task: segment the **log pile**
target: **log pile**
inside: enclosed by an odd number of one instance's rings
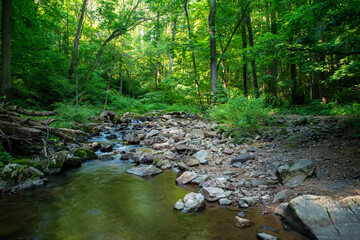
[[[17,106],[8,106],[7,104],[3,104],[0,108],[0,137],[3,141],[7,141],[10,145],[12,141],[23,141],[29,143],[37,142],[41,143],[45,145],[51,135],[57,136],[67,142],[73,143],[81,145],[73,136],[77,134],[85,135],[84,131],[62,128],[50,127],[51,124],[57,120],[55,119],[49,119],[45,121],[41,121],[32,119],[29,117],[47,117],[56,116],[58,112],[51,111],[43,112],[39,112],[24,110]]]

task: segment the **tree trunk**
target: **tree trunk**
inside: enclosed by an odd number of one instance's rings
[[[242,63],[243,71],[243,93],[246,98],[248,96],[247,81],[247,69],[246,56],[246,52],[244,52],[243,55],[243,65]],[[247,48],[246,35],[245,21],[243,21],[241,25],[241,29],[242,43],[242,48],[245,49]]]
[[[157,16],[156,29],[156,33],[157,49],[157,53],[156,70],[155,80],[156,82],[156,92],[158,89],[158,87],[160,83],[161,71],[160,53],[159,49],[160,41],[160,11],[158,11]]]
[[[120,60],[119,69],[119,77],[120,81],[119,86],[119,94],[122,95],[123,93],[123,75],[122,68],[124,45],[124,39],[122,39],[121,46]],[[122,12],[126,11],[125,10],[125,0],[123,0],[122,3]]]
[[[221,58],[222,71],[223,75],[222,76],[222,80],[224,85],[224,89],[227,90],[227,86],[226,71],[226,67],[224,58]],[[221,56],[223,53],[223,48],[221,40],[219,40],[220,52]]]
[[[276,57],[273,60],[270,70],[271,74],[273,77],[274,81],[272,84],[272,92],[275,97],[277,97],[277,86],[278,72],[277,70],[278,66],[278,61]],[[276,14],[277,13],[273,12],[271,14],[271,33],[275,35],[277,34],[277,21]]]
[[[81,13],[78,24],[76,35],[74,42],[74,46],[73,51],[71,57],[71,59],[69,71],[69,75],[68,77],[70,81],[72,79],[74,64],[74,56],[77,51],[78,51],[79,45],[80,35],[83,21],[86,8],[86,6],[87,0],[84,0],[82,8]]]
[[[252,79],[254,91],[254,94],[256,98],[259,98],[259,90],[257,76],[256,70],[255,59],[252,59],[251,61],[252,75]],[[248,13],[248,14],[245,19],[246,19],[246,23],[248,31],[249,39],[249,43],[250,47],[253,47],[254,45],[252,28],[251,21],[250,13]]]
[[[79,85],[78,76],[79,60],[79,48],[77,48],[76,59],[76,107],[78,107],[79,99]]]
[[[290,55],[291,66],[290,64],[291,76],[292,86],[291,90],[292,100],[292,104],[295,105],[296,103],[296,96],[297,88],[296,69],[296,65],[294,64],[294,60],[295,56],[292,52]]]
[[[170,77],[172,75],[173,63],[174,47],[175,42],[176,38],[176,29],[178,16],[175,16],[175,19],[173,21],[172,40],[170,52],[170,58],[169,69],[169,73]]]
[[[2,61],[1,66],[2,75],[1,90],[1,97],[4,102],[9,101],[9,93],[11,85],[11,29],[11,0],[3,0],[2,3],[2,47],[1,52],[2,58],[1,56]]]
[[[215,96],[216,92],[217,72],[216,45],[215,23],[216,9],[216,0],[210,0],[210,9],[208,21],[209,25],[209,29],[210,39],[209,37],[210,43],[210,58],[211,66],[210,64],[211,76],[211,92],[213,97]]]
[[[110,89],[111,82],[113,69],[115,55],[116,43],[116,37],[114,40],[113,52],[111,66],[110,70],[108,83],[107,88],[105,101],[104,106],[104,111],[105,111],[107,107],[108,97],[108,96]]]
[[[192,58],[194,73],[194,80],[196,88],[197,96],[199,104],[200,109],[203,109],[202,104],[200,92],[198,80],[198,76],[197,74],[195,57],[194,48],[192,41],[192,32],[191,32],[189,16],[187,8],[187,0],[184,0],[184,9],[186,17],[187,23],[187,27],[188,31],[189,39],[190,44],[192,53]]]

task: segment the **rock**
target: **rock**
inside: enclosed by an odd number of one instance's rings
[[[283,216],[286,221],[301,232],[311,238],[320,240],[325,239],[340,239],[344,240],[357,239],[360,235],[360,223],[359,218],[360,200],[359,196],[352,198],[353,199],[352,205],[342,205],[346,202],[338,202],[333,200],[329,197],[325,196],[305,195],[298,197],[291,200],[288,206],[285,210]]]
[[[282,216],[283,216],[283,214],[288,205],[288,203],[283,203],[279,204],[276,208],[274,213],[277,215]]]
[[[110,135],[105,138],[109,140],[117,139],[117,138],[116,134],[110,134]]]
[[[38,169],[31,166],[29,168],[29,173],[33,176],[31,177],[35,177],[44,178],[44,173]]]
[[[161,173],[162,171],[162,170],[152,165],[147,165],[141,164],[128,170],[125,172],[132,174],[143,177],[144,176],[149,176]]]
[[[238,217],[240,216],[235,216],[235,218],[236,226],[240,228],[245,228],[249,227],[253,225],[253,224],[254,223],[249,220],[244,218]]]
[[[207,181],[208,177],[208,175],[197,175],[197,177],[190,182],[193,184],[199,184],[199,185]]]
[[[171,144],[168,142],[164,142],[166,143],[156,143],[153,145],[153,149],[158,150],[165,149],[169,149],[171,148]]]
[[[260,185],[264,185],[265,183],[265,181],[261,179],[256,179],[258,180],[251,180],[251,186],[254,187],[258,187]]]
[[[75,157],[77,157],[81,159],[81,161],[84,161],[96,159],[99,157],[95,154],[95,152],[89,149],[81,148],[80,148],[73,149],[74,153],[73,153]]]
[[[199,129],[194,129],[196,130],[192,130],[189,135],[191,139],[201,139],[205,138],[205,132],[203,130]]]
[[[65,167],[72,168],[76,167],[80,167],[82,164],[82,158],[73,156],[72,155],[68,155],[65,161],[64,166]]]
[[[237,168],[240,168],[244,165],[240,162],[236,162],[231,165]]]
[[[146,138],[154,137],[155,136],[159,134],[161,132],[157,130],[151,130],[146,136]]]
[[[181,211],[185,206],[185,205],[182,199],[179,199],[175,204],[173,208],[176,210]]]
[[[282,202],[286,200],[288,196],[287,197],[288,190],[286,189],[284,190],[283,190],[277,193],[274,197],[273,203],[274,203],[278,201]]]
[[[132,158],[134,158],[135,154],[131,152],[123,154],[122,154],[120,158],[122,160],[128,160]]]
[[[208,164],[208,162],[212,160],[212,155],[210,151],[205,150],[201,150],[192,155],[192,157],[194,157],[198,159],[199,159],[200,163],[203,164]]]
[[[230,155],[234,153],[234,150],[229,148],[225,148],[223,152],[225,154]]]
[[[115,118],[116,114],[110,111],[104,111],[100,113],[99,119],[100,121],[109,122],[113,122],[113,121]]]
[[[199,165],[200,164],[200,160],[198,158],[192,157],[186,157],[182,159],[182,162],[188,166],[190,167]]]
[[[105,161],[110,161],[115,159],[115,155],[113,154],[105,154],[100,156],[100,160]]]
[[[245,154],[241,155],[232,159],[231,160],[232,165],[234,163],[239,162],[243,163],[249,160],[255,160],[255,156],[253,155],[248,154]]]
[[[187,171],[185,172],[180,176],[176,179],[177,184],[182,185],[186,184],[190,182],[197,177],[197,174],[194,172]]]
[[[216,178],[215,182],[217,187],[224,189],[226,188],[227,183],[227,179],[223,177],[219,177],[221,178]]]
[[[174,209],[179,210],[185,213],[191,212],[194,211],[196,212],[202,210],[205,206],[205,201],[203,196],[199,193],[189,192],[191,193],[186,194],[182,201],[182,199],[181,199],[175,204]]]
[[[246,202],[249,206],[255,205],[258,201],[256,197],[244,197],[240,198],[240,201]]]
[[[188,167],[184,162],[178,162],[178,164],[177,162],[178,166],[181,170],[185,170],[186,171],[190,169],[189,165]]]
[[[98,142],[93,142],[91,145],[91,149],[96,150],[100,149],[101,148],[101,144]]]
[[[223,198],[219,199],[219,204],[222,205],[230,205],[232,201],[230,199],[226,198]]]
[[[138,145],[140,142],[141,141],[139,137],[133,136],[135,137],[133,137],[128,140],[128,144],[133,145]]]
[[[262,232],[260,232],[256,234],[257,238],[257,239],[262,240],[277,240],[278,238],[269,234]]]
[[[225,193],[223,189],[216,187],[206,187],[200,190],[201,193],[207,201],[211,202],[216,201],[221,198],[225,197],[224,193]]]
[[[179,143],[175,145],[175,149],[179,152],[182,152],[187,150],[188,149],[187,145],[182,143]]]
[[[308,160],[303,159],[301,160],[297,160],[296,162],[283,165],[279,167],[278,168],[276,173],[281,184],[282,183],[284,186],[289,187],[295,187],[301,184],[306,178],[311,176],[315,173],[316,167],[316,165],[312,162]]]
[[[107,145],[101,147],[100,150],[102,152],[111,152],[113,150],[113,146],[111,144],[107,144]]]
[[[68,152],[66,151],[61,151],[51,154],[48,158],[48,164],[46,168],[44,170],[45,175],[54,175],[60,172],[67,158]]]

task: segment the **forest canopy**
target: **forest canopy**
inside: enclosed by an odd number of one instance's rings
[[[360,96],[360,0],[303,0],[299,1],[243,0],[163,0],[159,1],[141,0],[16,0],[3,0],[2,5],[2,66],[1,70],[2,82],[1,92],[3,100],[26,108],[54,110],[63,103],[82,106],[90,105],[122,111],[141,108],[149,110],[167,105],[193,106],[199,109],[206,109],[211,106],[227,103],[230,99],[242,96],[249,99],[260,98],[271,107],[289,108],[295,105],[348,105],[359,110]]]

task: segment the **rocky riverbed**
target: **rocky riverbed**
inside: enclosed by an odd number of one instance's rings
[[[55,174],[67,167],[79,166],[84,161],[95,158],[94,151],[102,152],[100,159],[107,161],[120,155],[120,160],[136,162],[139,166],[129,169],[128,173],[140,176],[159,174],[164,170],[169,169],[179,173],[175,184],[198,186],[201,194],[188,194],[174,204],[175,209],[185,212],[200,211],[204,206],[204,200],[233,208],[247,208],[255,205],[261,208],[263,214],[275,213],[281,216],[292,226],[311,238],[326,239],[350,239],[360,233],[359,210],[360,204],[359,193],[360,153],[358,141],[343,139],[345,125],[343,119],[309,118],[294,116],[288,119],[276,118],[278,127],[260,133],[253,139],[244,139],[243,144],[235,144],[220,131],[219,125],[206,121],[195,115],[178,112],[167,114],[153,112],[144,117],[136,118],[130,114],[118,116],[110,112],[103,112],[100,116],[101,124],[91,124],[86,127],[92,136],[104,131],[107,139],[118,139],[129,145],[146,146],[142,149],[132,149],[128,151],[117,151],[112,144],[102,144],[101,141],[92,142],[81,148],[70,145],[53,153],[42,170],[47,175]],[[6,190],[24,189],[24,176],[29,173],[6,170],[17,166],[6,166],[2,175],[2,187]],[[314,220],[305,219],[308,215],[300,204],[305,203],[309,206],[321,206],[318,210],[313,209]],[[44,176],[33,172],[30,177],[36,180],[33,185],[39,185],[39,181],[44,181]],[[317,222],[317,216],[323,216],[322,210],[330,207],[334,210]],[[336,221],[332,215],[339,209],[343,209],[344,213]],[[239,226],[247,226],[246,219],[234,219]],[[347,236],[340,229],[347,225]],[[324,223],[328,223],[325,229],[319,229]],[[337,223],[342,221],[346,224],[339,227]]]

